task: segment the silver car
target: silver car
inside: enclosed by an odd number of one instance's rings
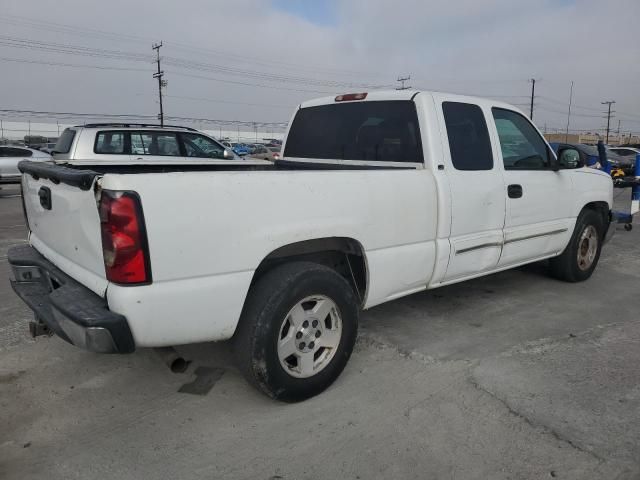
[[[0,184],[20,184],[21,176],[17,166],[19,162],[26,159],[34,161],[51,161],[52,157],[48,154],[34,149],[18,146],[0,146]]]

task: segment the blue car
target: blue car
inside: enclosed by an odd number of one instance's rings
[[[233,152],[240,156],[245,156],[249,154],[250,152],[250,148],[248,145],[240,143],[233,143],[231,144]]]

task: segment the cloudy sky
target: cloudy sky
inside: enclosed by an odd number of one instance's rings
[[[0,12],[0,109],[57,112],[156,115],[158,108],[151,43],[163,40],[162,54],[167,81],[165,111],[169,116],[255,122],[286,122],[299,101],[327,94],[396,86],[399,75],[410,75],[412,87],[494,97],[520,106],[527,111],[532,78],[537,78],[534,120],[543,129],[565,128],[570,81],[575,81],[571,129],[599,129],[604,125],[602,100],[616,100],[613,130],[621,120],[622,130],[640,132],[640,43],[638,34],[640,0],[447,0],[208,0],[178,1],[124,0],[99,1],[87,0],[2,0]]]

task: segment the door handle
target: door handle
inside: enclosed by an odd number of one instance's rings
[[[523,189],[521,185],[515,184],[513,184],[508,186],[508,197],[516,199],[517,198],[521,198],[523,195]]]

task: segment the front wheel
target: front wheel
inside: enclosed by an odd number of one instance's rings
[[[577,219],[576,226],[569,243],[565,250],[561,255],[550,260],[550,266],[552,275],[557,278],[569,282],[578,282],[586,280],[591,276],[597,265],[600,256],[603,240],[605,226],[602,216],[592,210],[583,210]]]
[[[288,402],[304,400],[325,390],[342,372],[352,352],[356,340],[359,309],[358,299],[348,281],[336,272],[325,266],[309,262],[293,262],[275,268],[264,275],[254,284],[247,299],[234,340],[234,350],[238,365],[249,382],[271,397]]]

